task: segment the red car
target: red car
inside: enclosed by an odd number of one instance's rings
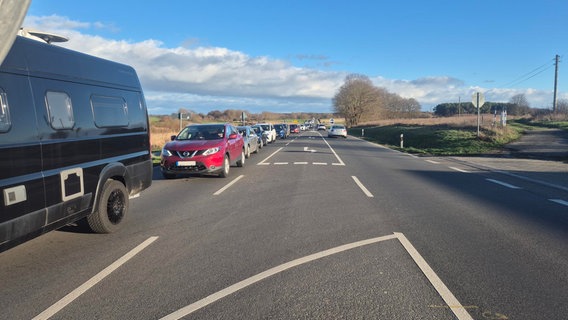
[[[227,177],[229,173],[230,164],[235,164],[239,167],[243,166],[245,162],[245,150],[243,137],[239,134],[237,129],[231,124],[194,124],[186,127],[176,136],[172,136],[172,141],[168,142],[162,149],[161,162],[161,170],[163,177],[169,179],[173,178],[178,174],[185,174],[189,173],[200,174],[217,174],[221,177]]]
[[[290,132],[293,133],[298,133],[299,135],[300,131],[300,126],[297,124],[290,124]]]

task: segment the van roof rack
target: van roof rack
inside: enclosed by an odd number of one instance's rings
[[[18,35],[28,38],[44,42],[50,44],[54,42],[66,42],[70,39],[62,35],[36,30],[24,28],[19,28]]]

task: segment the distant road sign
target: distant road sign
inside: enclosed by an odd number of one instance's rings
[[[485,101],[485,98],[483,94],[484,93],[478,92],[472,94],[472,102],[475,108],[481,108],[483,105]]]
[[[331,119],[329,120],[330,124],[334,124],[334,119],[333,118],[329,118]]]

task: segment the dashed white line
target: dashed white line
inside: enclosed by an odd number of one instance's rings
[[[558,204],[563,205],[568,207],[568,201],[567,201],[560,199],[547,199],[550,201],[554,202]]]
[[[498,180],[492,179],[485,179],[488,181],[504,186],[508,188],[515,189],[521,189],[520,187],[503,182]]]
[[[318,162],[314,162],[311,164],[316,165],[321,165],[326,166],[327,164],[328,163]]]
[[[459,168],[453,167],[449,167],[449,168],[459,172],[466,173],[470,173],[470,172]]]
[[[433,160],[424,160],[427,162],[434,164],[439,164],[441,163]]]
[[[295,165],[304,165],[308,164],[308,162],[294,162]]]
[[[281,147],[275,151],[267,157],[264,159],[259,163],[256,165],[264,165],[266,161],[276,154],[278,152],[284,148],[282,147]]]
[[[359,180],[356,176],[352,176],[352,178],[359,187],[365,194],[366,196],[371,198],[375,196],[359,181]]]
[[[275,162],[274,165],[285,165],[289,164],[289,162]]]
[[[97,274],[82,285],[71,292],[47,309],[32,319],[36,320],[43,319],[48,319],[54,315],[95,285],[132,258],[156,240],[158,239],[157,235],[149,238],[145,241],[120,258]]]
[[[234,184],[239,180],[245,176],[243,175],[241,175],[239,176],[219,190],[212,195],[218,195],[225,191],[227,189]]]

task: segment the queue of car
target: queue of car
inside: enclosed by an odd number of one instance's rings
[[[278,124],[260,123],[252,126],[246,125],[238,126],[228,123],[213,123],[211,124],[191,124],[182,129],[177,135],[171,136],[171,141],[165,144],[162,150],[160,164],[162,174],[164,178],[171,179],[182,174],[213,174],[223,178],[228,177],[231,165],[242,167],[247,159],[254,153],[258,153],[266,144],[276,141],[277,137],[285,139],[292,133],[299,134],[301,126],[294,124],[290,125],[283,123]],[[348,133],[343,125],[331,125],[328,137],[340,136],[346,138]],[[325,131],[326,126],[322,125]]]

